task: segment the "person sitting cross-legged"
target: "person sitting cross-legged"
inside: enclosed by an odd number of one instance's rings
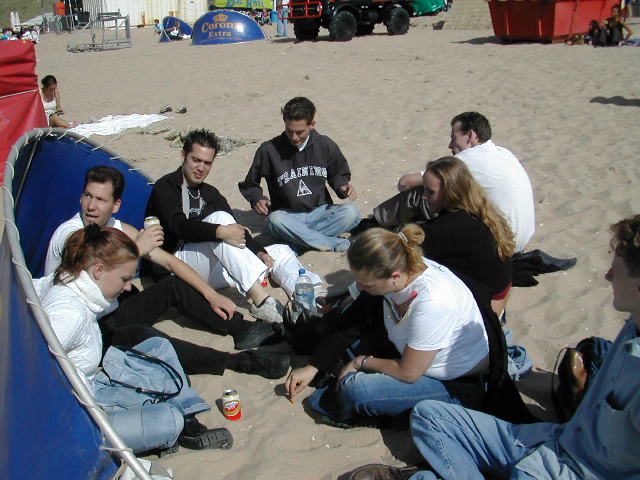
[[[411,431],[413,440],[430,468],[409,475],[410,471],[381,465],[363,466],[351,475],[350,480],[373,480],[409,478],[413,480],[459,479],[472,480],[497,479],[580,480],[631,479],[640,477],[640,459],[637,454],[640,443],[640,378],[637,373],[640,368],[640,215],[635,215],[613,224],[613,257],[611,266],[605,275],[613,290],[613,308],[630,314],[572,418],[564,424],[549,423],[513,424],[483,413],[438,401],[426,400],[417,404],[411,415]]]
[[[354,201],[357,197],[356,190],[350,182],[351,174],[347,161],[337,145],[329,137],[319,134],[315,129],[315,105],[306,97],[295,97],[282,108],[285,129],[282,134],[262,144],[258,149],[244,181],[238,184],[241,193],[250,203],[255,212],[266,217],[266,225],[268,233],[279,241],[285,242],[300,251],[312,249],[323,251],[347,251],[351,241],[340,236],[350,231],[360,222],[360,213],[353,203],[334,204],[326,184],[332,188],[339,198]],[[265,196],[260,184],[263,177],[266,181],[270,197]]]

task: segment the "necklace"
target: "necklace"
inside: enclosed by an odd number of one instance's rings
[[[198,192],[197,196],[191,193],[191,189],[189,188],[187,188],[187,189],[189,196],[195,200],[199,200],[201,197],[201,193],[199,189],[196,189]]]

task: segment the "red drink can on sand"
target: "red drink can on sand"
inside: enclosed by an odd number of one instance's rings
[[[237,391],[233,389],[224,390],[222,398],[222,407],[223,413],[227,419],[233,421],[238,420],[242,418],[241,403],[240,405],[239,395]]]

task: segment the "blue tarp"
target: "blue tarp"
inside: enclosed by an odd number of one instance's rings
[[[192,43],[196,45],[235,43],[267,39],[266,35],[256,21],[241,13],[231,10],[215,10],[204,15],[195,22],[192,35]]]
[[[71,386],[52,355],[31,311],[31,307],[27,305],[25,292],[18,280],[16,273],[17,266],[12,261],[6,232],[0,244],[0,388],[2,395],[0,406],[0,476],[4,479],[23,479],[36,480],[63,479],[67,480],[108,479],[114,475],[118,465],[110,453],[99,449],[102,444],[102,435],[85,409],[71,392]],[[52,209],[44,208],[43,213]]]
[[[177,40],[182,40],[181,36],[179,38],[174,37],[169,33],[176,28],[180,35],[192,36],[192,27],[182,20],[176,17],[168,16],[162,20],[163,30],[159,40],[161,42],[169,42]]]
[[[29,270],[35,279],[43,275],[48,243],[52,234],[58,226],[79,211],[85,173],[91,166],[102,165],[112,166],[123,172],[126,184],[122,199],[122,207],[116,217],[138,228],[142,228],[147,201],[151,191],[151,179],[136,171],[132,171],[130,166],[121,160],[112,159],[110,154],[105,151],[67,136],[62,138],[48,137],[36,144],[30,144],[23,148],[15,165],[16,176],[13,183],[13,193],[16,200],[14,211],[17,226],[20,232],[22,249]],[[30,164],[31,149],[35,147],[35,153]],[[22,178],[26,171],[24,183]]]

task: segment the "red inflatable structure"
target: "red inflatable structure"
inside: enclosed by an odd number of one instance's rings
[[[0,185],[4,183],[4,176],[5,160],[12,145],[26,132],[38,127],[47,127],[48,123],[39,91],[38,79],[35,73],[36,58],[34,44],[30,41],[3,41],[0,50],[0,102],[0,161]]]

